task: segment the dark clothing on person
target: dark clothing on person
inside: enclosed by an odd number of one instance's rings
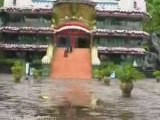
[[[68,57],[68,49],[67,47],[64,51],[64,57]]]
[[[72,51],[72,46],[70,44],[70,54]]]

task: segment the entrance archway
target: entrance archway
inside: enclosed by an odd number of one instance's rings
[[[66,79],[64,78],[81,79],[90,79],[92,78],[91,55],[90,49],[91,37],[91,30],[87,29],[84,24],[75,22],[72,22],[68,23],[68,22],[61,26],[59,28],[55,29],[55,34],[54,38],[55,42],[57,48],[55,52],[54,57],[52,64],[52,69],[51,76],[54,78],[59,78]],[[68,48],[70,47],[74,48],[73,51],[66,55],[66,49],[63,48]]]
[[[55,38],[55,42],[57,47],[62,47],[62,48],[70,46],[73,48],[89,48],[91,43],[91,30],[86,26],[82,23],[80,22],[68,22],[58,27],[57,31],[56,29]]]

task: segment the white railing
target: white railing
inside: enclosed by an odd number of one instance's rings
[[[92,61],[92,65],[100,65],[101,63],[99,58],[98,57],[98,51],[96,47],[94,45],[91,49]]]
[[[96,9],[103,10],[114,10],[129,11],[139,11],[146,12],[146,4],[145,0],[122,0],[118,1],[114,0],[93,0],[97,3],[96,8]]]
[[[53,45],[49,45],[47,49],[46,54],[42,59],[42,63],[45,64],[50,64],[53,56],[53,52],[55,48]]]
[[[106,1],[98,0],[100,1],[95,1],[97,5],[96,6],[95,8],[99,10],[115,10],[119,8],[119,2],[117,1],[112,1],[114,0],[110,1]]]

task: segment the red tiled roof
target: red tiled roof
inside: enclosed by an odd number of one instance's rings
[[[147,32],[141,31],[134,31],[130,30],[132,31],[124,30],[113,30],[101,29],[97,29],[93,31],[93,35],[96,36],[123,36],[138,37],[146,37],[150,38],[150,36]]]
[[[146,12],[136,11],[130,11],[116,10],[98,10],[97,8],[96,12],[97,16],[109,16],[113,17],[111,16],[120,17],[124,17],[129,18],[127,17],[132,18],[139,18],[148,19],[152,17]]]
[[[51,14],[52,16],[53,10],[52,8],[20,8],[11,7],[7,8],[3,8],[0,10],[8,13],[21,14],[48,14],[46,15]]]
[[[0,49],[5,50],[15,50],[16,52],[16,50],[31,51],[37,50],[38,51],[46,51],[46,50],[48,46],[49,45],[39,45],[25,44],[8,44],[0,43]]]
[[[34,33],[39,34],[54,34],[55,32],[59,32],[60,29],[62,31],[63,29],[61,28],[66,28],[63,30],[71,29],[73,28],[74,29],[81,29],[79,30],[83,29],[85,32],[90,33],[92,33],[94,37],[95,36],[122,36],[126,37],[124,36],[133,37],[144,37],[148,39],[150,39],[150,35],[146,32],[142,31],[137,31],[129,30],[131,31],[125,30],[112,30],[104,29],[88,30],[89,29],[84,26],[85,27],[79,27],[75,25],[74,24],[70,25],[72,22],[68,24],[69,28],[67,27],[62,26],[58,29],[54,29],[51,27],[13,27],[9,26],[3,27],[0,28],[0,32],[13,33],[21,33],[36,34]],[[76,22],[75,22],[73,23],[78,23]],[[82,25],[84,25],[83,23]]]
[[[36,27],[38,28],[34,27],[13,27],[7,26],[5,27],[1,27],[0,30],[1,32],[14,33],[31,33],[35,34],[33,33],[47,34],[53,34],[54,33],[54,29],[50,27]]]
[[[97,16],[111,16],[124,17],[128,18],[126,17],[133,18],[142,18],[149,19],[150,17],[150,16],[147,12],[135,11],[131,11],[115,10],[103,10],[97,9],[96,12]],[[8,13],[23,14],[43,14],[52,15],[53,11],[53,8],[21,8],[10,7],[6,8],[1,8],[0,10]]]
[[[143,48],[131,48],[127,47],[129,48],[125,47],[98,47],[97,50],[98,48],[98,53],[107,54],[138,54],[142,55],[145,54],[145,49]]]

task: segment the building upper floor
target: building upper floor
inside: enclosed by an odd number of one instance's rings
[[[77,21],[82,22],[86,25],[92,29],[99,29],[120,30],[129,30],[142,31],[143,22],[144,18],[145,20],[149,18],[148,14],[142,11],[144,10],[145,12],[145,7],[138,7],[137,5],[143,5],[137,2],[142,2],[144,6],[145,6],[145,2],[144,0],[140,0],[136,2],[136,0],[94,0],[95,3],[96,1],[95,8],[99,10],[95,11],[94,6],[90,6],[82,4],[83,5],[79,4],[77,5],[68,3],[66,4],[57,5],[58,2],[69,2],[66,0],[61,0],[57,2],[56,3],[55,0],[4,0],[4,6],[7,7],[11,6],[11,8],[1,9],[1,13],[3,17],[0,18],[0,26],[21,27],[51,27],[51,26],[55,28],[60,25],[71,20],[72,21]],[[53,4],[55,2],[55,5],[53,9],[52,10]],[[83,3],[85,3],[89,2],[89,0],[87,0]],[[115,4],[114,8],[111,4]],[[118,9],[121,10],[123,7],[122,11],[118,11]],[[74,1],[76,0],[70,0],[70,2]],[[80,0],[76,1],[80,3]],[[131,11],[126,11],[130,9]],[[135,8],[135,9],[131,9],[131,8]],[[42,5],[37,5],[40,4]],[[108,7],[111,6],[113,7]]]
[[[143,21],[141,19],[133,18],[135,19],[131,18],[117,17],[113,17],[113,16],[111,17],[97,17],[96,20],[96,28],[99,29],[103,29],[118,30],[130,30],[141,31],[143,28]]]
[[[103,10],[115,10],[130,11],[137,11],[146,12],[146,4],[145,0],[94,0],[96,3],[96,9]]]
[[[135,11],[146,12],[146,1],[144,0],[93,0],[96,4],[95,9],[102,10],[113,10],[130,11]],[[10,7],[27,8],[52,8],[54,4],[57,0],[4,0],[4,7]]]

